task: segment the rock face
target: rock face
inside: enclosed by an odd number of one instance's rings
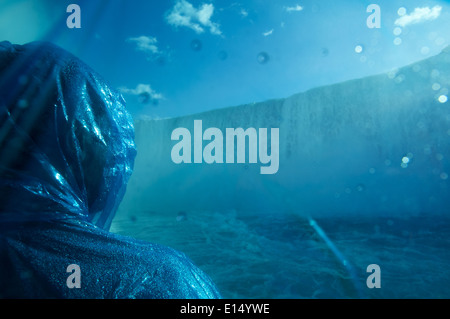
[[[368,214],[405,216],[421,214],[442,214],[447,212],[450,202],[449,190],[450,158],[450,101],[446,102],[450,87],[450,49],[446,48],[439,55],[387,73],[314,89],[287,98],[222,109],[184,117],[160,120],[138,120],[135,124],[138,153],[134,172],[118,214],[151,210],[172,212],[185,209],[212,210],[234,209],[242,211],[296,212],[306,216],[321,216],[351,214]],[[279,171],[274,175],[260,175],[260,164],[247,163],[174,164],[170,152],[177,141],[171,141],[171,134],[175,128],[183,127],[193,132],[195,120],[202,120],[203,128],[216,127],[225,132],[226,128],[279,128]],[[210,141],[202,141],[204,146]]]

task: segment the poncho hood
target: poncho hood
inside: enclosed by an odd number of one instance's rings
[[[41,220],[54,221],[71,219],[90,222],[103,229],[108,229],[125,191],[127,182],[132,172],[136,152],[134,140],[134,130],[131,117],[126,111],[124,99],[82,61],[66,51],[50,43],[36,42],[24,45],[14,45],[8,42],[0,42],[0,222],[11,221],[17,222]]]

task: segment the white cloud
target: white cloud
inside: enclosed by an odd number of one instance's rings
[[[198,9],[194,8],[192,4],[185,0],[178,0],[175,5],[166,17],[166,21],[171,25],[178,27],[187,27],[192,29],[198,33],[203,33],[206,27],[212,34],[221,35],[222,33],[219,24],[211,22],[211,18],[214,12],[214,8],[213,4],[204,4]]]
[[[155,37],[141,36],[139,37],[131,37],[127,39],[127,42],[130,42],[136,44],[136,48],[138,51],[142,51],[148,53],[155,54],[159,53],[159,50],[156,44],[157,44],[157,40]]]
[[[122,93],[127,94],[134,95],[139,97],[142,103],[157,102],[163,98],[162,94],[158,93],[153,90],[149,84],[138,84],[135,89],[130,89],[126,87],[120,87],[119,90]]]
[[[296,6],[290,7],[284,7],[284,9],[288,12],[302,11],[303,9],[303,7],[297,4]]]
[[[274,30],[275,29],[272,29],[268,31],[263,33],[263,36],[268,36],[272,34]]]
[[[410,14],[406,14],[402,16],[395,21],[395,25],[397,25],[403,27],[407,26],[407,25],[419,23],[421,22],[434,20],[438,18],[441,12],[442,8],[441,6],[436,6],[431,9],[428,7],[419,8],[415,8],[414,11]]]

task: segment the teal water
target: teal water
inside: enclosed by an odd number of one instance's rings
[[[150,212],[129,218],[117,219],[112,226],[113,232],[167,245],[182,251],[189,257],[215,281],[224,298],[421,298],[450,298],[450,255],[449,248],[450,222],[448,218],[432,219],[422,215],[403,219],[384,217],[373,217],[316,219],[317,224],[321,227],[340,252],[349,262],[356,274],[352,276],[305,218],[294,215],[276,214],[261,216],[244,212],[232,211],[225,212],[189,211],[181,216],[177,214],[161,214]],[[369,264],[379,264],[381,271],[381,288],[367,288],[366,281],[368,275],[366,269]]]

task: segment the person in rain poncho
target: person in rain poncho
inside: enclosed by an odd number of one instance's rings
[[[136,153],[132,120],[125,108],[125,103],[120,94],[113,90],[91,69],[73,55],[50,43],[35,42],[24,45],[14,45],[8,42],[0,42],[0,298],[219,298],[220,295],[209,277],[196,267],[181,253],[169,248],[110,233],[109,228],[116,210],[125,192],[127,182],[131,174]],[[72,279],[69,265],[77,265]]]

